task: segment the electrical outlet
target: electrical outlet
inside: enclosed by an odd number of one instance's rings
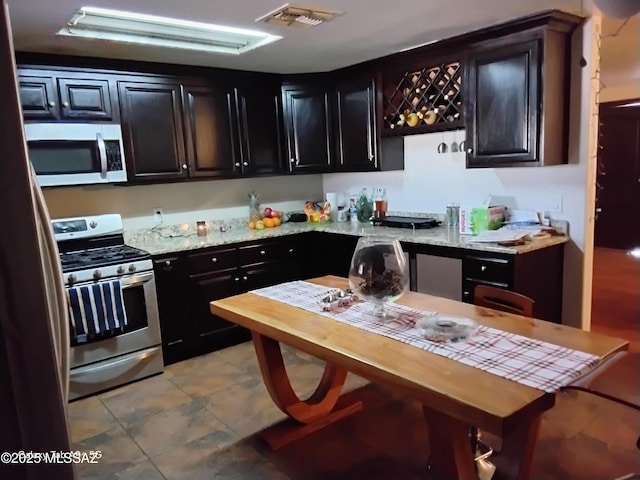
[[[162,208],[154,208],[153,211],[153,217],[155,222],[160,223],[163,221],[163,215],[164,213]]]

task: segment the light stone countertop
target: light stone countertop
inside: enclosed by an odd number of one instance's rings
[[[127,244],[147,251],[153,255],[167,254],[223,245],[278,237],[311,231],[317,231],[357,236],[386,235],[404,242],[427,245],[434,245],[448,247],[509,254],[521,254],[564,243],[570,239],[566,236],[555,236],[530,241],[523,245],[510,247],[500,245],[493,243],[475,243],[467,241],[472,237],[467,235],[460,235],[457,231],[443,227],[416,230],[376,226],[347,222],[345,223],[313,224],[309,223],[286,223],[278,227],[261,230],[250,230],[243,224],[234,224],[229,226],[226,232],[221,232],[215,228],[211,228],[207,236],[197,236],[191,231],[182,234],[179,230],[138,231],[133,234],[125,234],[125,240]]]

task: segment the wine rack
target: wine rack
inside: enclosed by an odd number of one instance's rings
[[[459,61],[455,61],[403,72],[394,76],[385,76],[383,84],[383,92],[384,108],[383,112],[384,128],[384,134],[407,134],[463,128],[462,66]]]

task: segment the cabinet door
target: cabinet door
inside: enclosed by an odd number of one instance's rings
[[[316,88],[292,89],[286,86],[284,91],[285,103],[285,124],[288,148],[289,166],[289,171],[297,173],[322,172],[329,171],[332,164],[332,144],[330,136],[330,120],[329,93],[323,89]]]
[[[233,91],[223,86],[219,88],[197,87],[183,87],[183,100],[185,108],[187,149],[190,167],[190,176],[205,176],[209,177],[232,176],[241,173],[241,165],[238,150],[237,134],[234,127],[233,114]]]
[[[242,278],[237,268],[228,270],[189,276],[189,299],[191,307],[191,314],[195,335],[199,343],[207,344],[207,337],[221,331],[235,326],[236,325],[210,313],[209,303],[214,300],[223,298],[241,293],[243,289]]]
[[[256,85],[252,87],[240,87],[235,89],[238,125],[240,133],[240,158],[243,174],[251,175],[272,174],[282,171],[281,126],[281,113],[279,87],[271,88]]]
[[[540,65],[538,40],[488,50],[472,54],[467,69],[467,82],[468,110],[465,115],[467,138],[467,167],[488,167],[538,161],[538,152],[540,112],[539,99]]]
[[[111,98],[108,79],[92,79],[88,80],[69,78],[59,78],[57,79],[61,102],[61,114],[62,118],[77,119],[113,120]]]
[[[338,87],[336,93],[337,108],[336,112],[337,128],[337,159],[336,163],[337,169],[344,171],[362,171],[373,170],[377,169],[375,110],[375,98],[373,82],[369,80],[367,81],[343,85]]]
[[[129,178],[139,181],[150,180],[170,180],[186,177],[188,172],[185,158],[180,101],[180,86],[175,84],[119,82],[119,92],[121,107],[123,134],[125,141],[126,162],[129,170]]]
[[[186,282],[187,278],[182,260],[176,256],[158,258],[153,260],[156,283],[157,298],[162,340],[164,361],[165,365],[171,364],[191,356],[189,350],[194,347],[190,342],[191,331],[188,317],[185,313],[188,309]]]
[[[57,97],[55,93],[55,88],[53,78],[44,76],[40,77],[18,75],[19,92],[23,113],[24,119],[56,119],[58,115]]]

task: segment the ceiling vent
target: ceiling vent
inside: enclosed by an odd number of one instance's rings
[[[317,8],[291,4],[286,4],[255,20],[258,22],[265,21],[263,22],[295,27],[312,27],[331,20],[337,16],[341,15],[345,12]]]

